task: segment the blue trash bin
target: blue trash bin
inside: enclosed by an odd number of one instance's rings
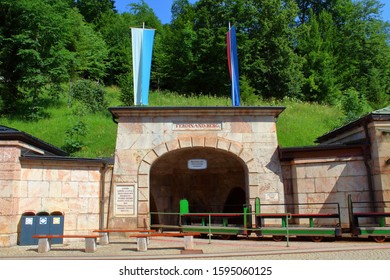
[[[55,211],[50,214],[49,224],[50,222],[50,229],[49,231],[51,235],[63,235],[64,231],[64,216],[62,212],[58,211]],[[52,244],[62,244],[63,242],[63,238],[53,238],[52,240]]]
[[[36,228],[36,216],[34,212],[30,211],[22,214],[20,222],[20,231],[18,241],[18,245],[36,245],[38,244],[38,240],[31,237],[35,234]]]
[[[50,234],[50,214],[47,212],[38,212],[36,215],[36,227],[35,234],[40,235],[46,235]]]

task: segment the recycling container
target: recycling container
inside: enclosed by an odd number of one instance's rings
[[[40,235],[46,235],[50,234],[50,214],[47,212],[38,212],[36,215],[36,227],[35,234]]]
[[[35,234],[36,224],[36,216],[34,212],[30,211],[31,212],[26,212],[22,214],[20,222],[20,232],[18,240],[18,245],[36,245],[38,244],[38,240],[31,237]]]
[[[52,235],[63,235],[64,231],[64,216],[62,212],[58,211],[55,211],[50,213],[49,224],[50,227],[49,232]],[[63,238],[53,238],[52,240],[52,244],[62,244],[63,242]]]

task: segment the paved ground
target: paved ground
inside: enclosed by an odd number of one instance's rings
[[[376,243],[367,239],[345,239],[336,241],[326,240],[319,242],[291,239],[288,245],[286,241],[278,242],[269,239],[245,238],[237,240],[205,239],[195,239],[195,249],[204,251],[202,254],[182,254],[183,244],[183,238],[161,237],[155,237],[150,240],[147,252],[138,252],[136,249],[136,239],[115,239],[111,240],[109,245],[98,245],[96,253],[84,253],[84,242],[75,242],[58,245],[53,245],[51,251],[46,253],[37,253],[37,245],[31,246],[17,246],[9,248],[0,248],[0,259],[114,259],[122,260],[133,259],[238,259],[294,260],[390,260],[390,239],[383,243]]]

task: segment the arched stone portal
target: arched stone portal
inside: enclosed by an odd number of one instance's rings
[[[151,199],[150,212],[179,213],[179,201],[185,197],[189,202],[190,211],[194,213],[209,212],[219,213],[228,210],[231,212],[242,212],[243,205],[248,203],[247,186],[247,170],[240,158],[229,152],[219,149],[203,147],[196,147],[176,150],[163,155],[154,162],[151,168],[150,175],[150,195]],[[152,214],[152,220],[157,221],[161,224],[175,224],[177,221],[177,217],[170,215],[156,214]],[[191,169],[187,163],[192,159],[203,159],[207,164],[206,168],[202,169]]]
[[[285,200],[281,168],[278,155],[278,147],[275,121],[285,107],[121,107],[109,108],[118,126],[113,175],[113,191],[109,222],[109,227],[149,227],[151,223],[164,223],[159,217],[151,217],[151,211],[166,212],[179,212],[179,200],[185,196],[189,201],[191,212],[222,212],[231,207],[226,204],[254,204],[256,197],[260,197],[263,202],[281,203]],[[189,170],[187,164],[189,159],[207,159],[207,169]]]

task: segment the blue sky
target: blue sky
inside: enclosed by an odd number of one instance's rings
[[[146,3],[152,8],[154,12],[161,21],[163,24],[168,23],[170,23],[171,19],[171,8],[173,1],[174,0],[145,0],[145,4]],[[132,3],[139,3],[139,0],[115,0],[115,4],[116,8],[119,12],[129,11],[128,5]],[[189,1],[193,3],[197,1],[195,0],[191,0]]]
[[[157,16],[161,20],[163,24],[170,23],[171,17],[171,8],[173,0],[144,0],[154,11]],[[140,0],[115,0],[115,4],[116,8],[119,12],[129,11],[128,4],[133,3],[138,3]],[[381,0],[382,3],[385,4],[382,15],[384,20],[390,21],[390,0]],[[197,0],[189,0],[193,3]]]

